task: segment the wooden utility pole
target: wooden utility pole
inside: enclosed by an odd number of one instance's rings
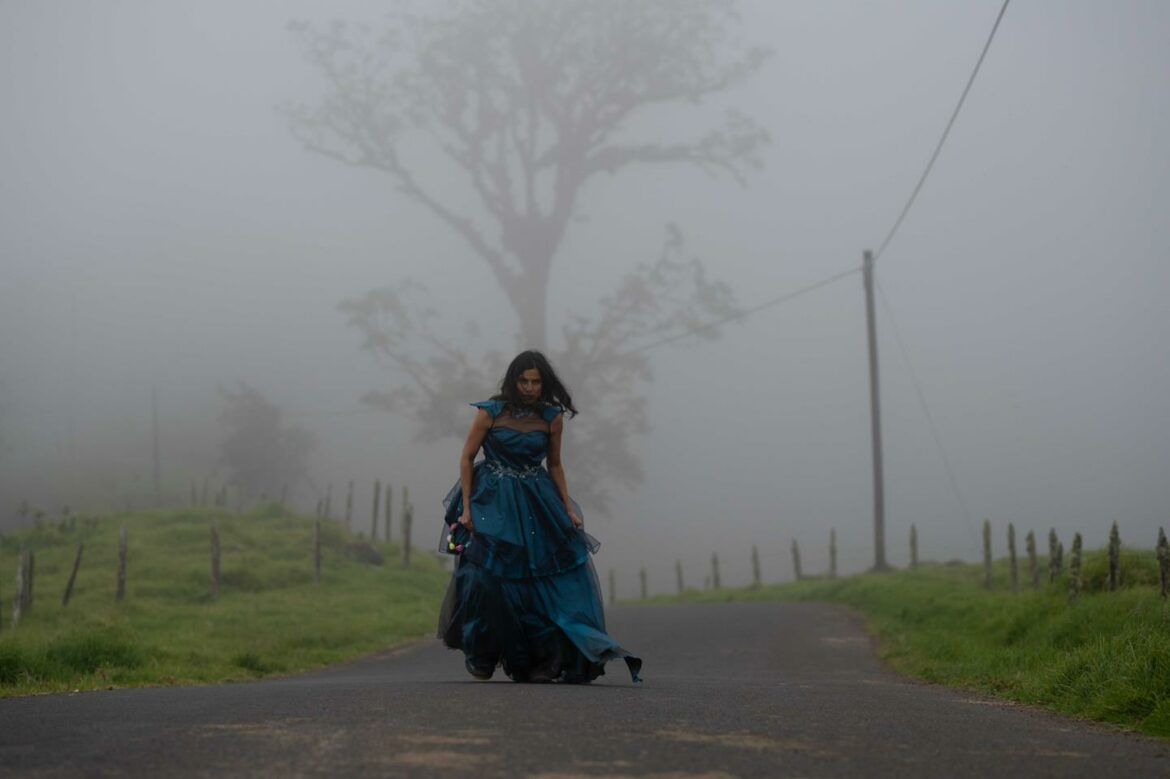
[[[874,498],[874,571],[888,571],[885,549],[884,485],[882,461],[879,379],[874,294],[874,258],[871,249],[863,252],[863,271],[866,306],[867,336],[869,357]]]
[[[161,473],[159,439],[158,404],[158,392],[157,385],[152,385],[152,435],[154,503],[156,507],[161,505]]]

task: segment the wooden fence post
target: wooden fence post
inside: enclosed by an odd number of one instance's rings
[[[1161,596],[1165,601],[1170,593],[1170,542],[1168,542],[1164,529],[1160,527],[1158,533],[1158,540],[1156,550],[1159,564],[1160,576]]]
[[[1032,589],[1038,588],[1040,584],[1040,579],[1035,534],[1030,529],[1025,538],[1026,551],[1028,558],[1030,581]]]
[[[327,519],[331,519],[331,502],[332,486],[330,482],[327,486],[326,494],[322,511],[323,518]]]
[[[1071,600],[1076,600],[1080,591],[1082,563],[1082,539],[1079,532],[1074,535],[1071,552],[1069,586],[1069,594]]]
[[[985,519],[983,526],[983,549],[984,571],[984,585],[986,589],[990,590],[992,586],[992,564],[991,541],[991,528],[989,519]]]
[[[381,484],[380,479],[375,481],[375,486],[373,496],[372,521],[370,538],[372,542],[376,542],[378,538],[377,529],[379,514],[379,503],[381,495]]]
[[[19,553],[12,608],[12,628],[17,628],[22,617],[25,597],[26,578],[28,559],[28,552],[22,548]]]
[[[640,570],[640,585],[641,599],[646,600],[648,596],[647,581],[647,576],[645,567],[643,566]]]
[[[62,600],[62,607],[67,606],[72,594],[82,557],[83,549],[83,544],[78,542],[72,568]]]
[[[838,570],[837,559],[837,540],[835,528],[830,528],[829,556],[829,578],[836,578]]]
[[[752,586],[758,588],[761,584],[761,576],[759,556],[757,546],[753,544],[751,557],[753,582]]]
[[[799,548],[797,540],[793,538],[791,545],[791,550],[795,579],[799,581],[803,578],[802,573],[801,560]]]
[[[118,562],[116,584],[116,592],[115,597],[116,601],[121,601],[124,599],[127,561],[127,532],[125,527],[120,527],[118,553]]]
[[[917,535],[916,526],[913,522],[910,529],[910,570],[916,570],[918,566],[918,540]]]
[[[213,524],[211,531],[211,600],[218,600],[220,585],[220,540],[217,525]]]
[[[27,551],[28,559],[28,563],[25,576],[26,582],[24,593],[23,613],[26,615],[31,612],[34,598],[35,568],[35,553],[31,550]]]
[[[677,590],[680,595],[684,593],[684,584],[683,571],[681,563],[681,560],[676,559],[676,570]]]
[[[1120,573],[1119,568],[1120,544],[1118,525],[1115,520],[1112,524],[1109,536],[1108,555],[1108,587],[1109,591],[1116,591],[1119,585]]]
[[[392,501],[393,493],[391,484],[387,483],[385,490],[385,510],[384,525],[385,539],[388,544],[391,541],[392,519]]]
[[[323,515],[323,509],[324,503],[322,498],[318,498],[316,506],[315,516],[319,518]]]
[[[316,583],[320,583],[321,575],[321,519],[316,519],[314,525],[313,546],[314,550],[313,554],[314,558],[314,579]]]
[[[1058,538],[1054,528],[1050,528],[1048,536],[1048,549],[1049,557],[1048,561],[1049,575],[1049,583],[1055,582],[1059,576],[1057,545],[1058,545]]]
[[[402,564],[404,568],[410,568],[411,544],[411,535],[413,519],[413,507],[408,503],[404,509],[402,520],[403,530]]]
[[[1013,594],[1018,592],[1018,564],[1015,534],[1014,523],[1009,523],[1008,528],[1009,571],[1010,579],[1010,587]]]
[[[609,586],[610,604],[612,605],[616,603],[616,582],[614,569],[610,567],[608,576]]]
[[[712,579],[713,589],[719,589],[721,585],[720,582],[719,563],[717,553],[713,553],[711,558],[712,568]]]
[[[354,483],[351,479],[348,483],[345,508],[345,521],[347,528],[352,529],[352,515],[353,501]]]

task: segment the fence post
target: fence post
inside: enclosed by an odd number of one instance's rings
[[[31,612],[34,598],[35,568],[35,552],[28,550],[28,563],[26,573],[26,585],[24,593],[24,599],[23,610],[26,615]]]
[[[323,509],[324,503],[322,498],[318,498],[316,506],[315,516],[319,518],[323,515]]]
[[[377,529],[379,510],[379,503],[381,495],[381,484],[380,479],[375,481],[375,485],[373,497],[372,520],[370,542],[376,542],[378,538]]]
[[[989,590],[992,588],[992,564],[991,541],[991,527],[989,519],[985,519],[983,526],[983,549],[984,571],[984,587]]]
[[[385,508],[384,527],[385,539],[388,544],[391,541],[392,519],[392,501],[393,493],[391,484],[387,483],[385,489]]]
[[[645,567],[643,566],[640,570],[640,583],[641,599],[646,600],[648,596],[647,583],[647,576]]]
[[[1035,534],[1030,529],[1025,538],[1026,550],[1028,558],[1031,587],[1034,589],[1039,587],[1040,581]]]
[[[916,526],[913,522],[910,529],[910,570],[916,570],[918,566],[918,540],[917,535]]]
[[[1008,532],[1009,564],[1010,583],[1010,587],[1013,594],[1018,592],[1018,564],[1014,526],[1013,522],[1008,524]]]
[[[759,556],[757,546],[753,544],[751,559],[752,564],[753,586],[758,588],[761,584],[761,577]]]
[[[327,519],[331,519],[331,502],[332,486],[330,482],[327,486],[326,494],[322,511],[323,518]]]
[[[1069,590],[1070,600],[1076,600],[1080,590],[1081,581],[1082,559],[1082,539],[1080,533],[1075,533],[1073,539],[1071,553],[1070,565]]]
[[[116,592],[115,597],[116,601],[121,601],[124,599],[127,561],[127,532],[125,527],[120,527],[118,553],[118,562],[116,584]]]
[[[800,552],[797,540],[793,538],[791,545],[791,550],[795,579],[799,581],[802,579],[802,572]]]
[[[680,595],[684,593],[684,581],[681,560],[676,559],[676,570],[677,590]]]
[[[719,564],[717,553],[713,553],[711,558],[712,568],[712,579],[713,589],[719,589],[721,585],[720,583]]]
[[[830,578],[837,578],[837,541],[835,528],[830,528],[829,559],[830,566],[829,573]]]
[[[1111,592],[1116,590],[1119,585],[1119,567],[1120,541],[1118,525],[1115,520],[1112,524],[1109,536],[1108,557],[1108,565],[1109,569],[1108,578],[1108,588]]]
[[[1049,558],[1048,562],[1049,572],[1049,583],[1055,582],[1058,578],[1060,572],[1059,568],[1058,549],[1058,538],[1054,528],[1050,528],[1048,536],[1048,544]]]
[[[28,558],[28,552],[22,548],[19,553],[12,608],[12,628],[17,628],[21,619],[25,597],[26,577]]]
[[[220,541],[217,524],[213,524],[211,531],[211,596],[212,600],[218,600],[220,585]]]
[[[616,582],[614,569],[610,567],[608,576],[609,586],[610,604],[612,605],[616,603]]]
[[[1157,553],[1157,558],[1159,563],[1160,575],[1161,596],[1165,601],[1170,593],[1170,542],[1168,542],[1164,529],[1160,527],[1158,532]]]
[[[321,519],[316,519],[314,526],[313,544],[314,572],[314,581],[319,584],[321,577],[321,564],[322,560],[321,549]]]
[[[82,556],[83,550],[83,543],[78,543],[72,568],[62,600],[62,607],[67,606],[71,597]]]
[[[413,507],[408,503],[404,509],[402,521],[403,527],[403,537],[402,564],[404,568],[410,568],[411,546],[411,535],[413,519]]]
[[[348,483],[345,508],[345,521],[347,528],[352,529],[352,515],[353,501],[354,483],[351,479]]]

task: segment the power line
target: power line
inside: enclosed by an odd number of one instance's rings
[[[952,491],[962,511],[973,544],[977,544],[975,530],[969,509],[960,491],[952,468],[943,446],[923,391],[914,370],[891,307],[880,283],[876,283],[883,307],[890,323],[920,404],[942,463],[947,474]]]
[[[860,268],[855,267],[826,278],[788,294],[772,299],[722,318],[687,329],[681,332],[649,343],[630,350],[625,354],[632,354],[642,352],[716,327],[729,322],[743,319],[752,314],[794,299],[815,290],[833,283],[858,272]]]
[[[881,256],[904,220],[932,169],[946,141],[979,71],[1010,1],[1004,1],[980,55],[963,91],[926,167],[896,221],[874,255],[875,262]]]

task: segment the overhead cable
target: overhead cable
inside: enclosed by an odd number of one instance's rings
[[[946,141],[979,71],[1010,1],[1004,0],[1001,8],[984,46],[964,89],[927,165],[897,219],[874,255],[875,262],[881,256],[904,220],[917,197],[933,167]]]
[[[695,334],[709,330],[732,321],[743,319],[752,314],[760,311],[789,301],[820,288],[840,280],[860,271],[860,267],[855,267],[826,278],[795,291],[739,311],[733,314],[693,327],[672,335],[629,350],[626,354],[633,354],[649,350]]]
[[[921,408],[925,417],[941,461],[948,477],[952,492],[962,511],[973,544],[977,543],[976,532],[969,509],[960,491],[945,450],[943,446],[923,391],[916,375],[898,325],[884,291],[878,281],[877,287],[882,304],[893,331]]]

